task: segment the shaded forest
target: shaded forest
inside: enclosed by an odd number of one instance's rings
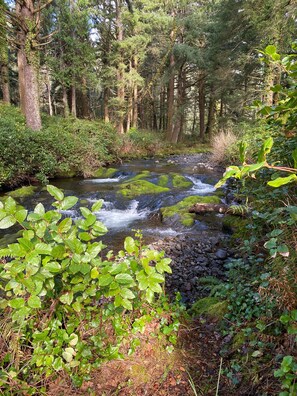
[[[187,0],[161,2],[153,0],[125,1],[121,0],[100,2],[63,0],[42,2],[33,0],[10,2],[1,0],[0,40],[1,90],[3,101],[19,105],[26,116],[27,125],[34,130],[41,130],[40,110],[49,114],[87,118],[100,118],[115,125],[119,134],[123,134],[133,128],[138,128],[166,132],[167,140],[176,144],[189,134],[200,140],[209,140],[216,130],[228,127],[228,122],[253,119],[255,113],[250,107],[256,99],[272,105],[277,94],[270,91],[270,86],[280,81],[281,71],[260,61],[261,55],[258,51],[270,44],[276,45],[280,53],[288,53],[295,31],[295,1],[281,0],[261,0],[238,1],[229,0],[196,2]]]

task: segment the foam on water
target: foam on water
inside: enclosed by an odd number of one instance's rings
[[[108,178],[102,179],[96,178],[98,179],[87,179],[82,182],[86,183],[95,183],[99,184],[110,183],[116,183],[121,181],[124,177],[120,177],[116,178]]]
[[[191,188],[190,192],[194,192],[198,194],[205,194],[213,192],[216,190],[214,186],[209,184],[203,183],[201,180],[191,176],[187,176],[189,180],[190,179],[192,181],[193,185],[192,190]]]
[[[143,210],[138,210],[139,202],[133,199],[127,209],[119,209],[115,208],[111,202],[104,202],[103,207],[96,215],[98,219],[104,223],[108,229],[117,229],[124,228],[133,222],[137,220],[145,219],[149,215],[150,211],[145,209]]]
[[[148,228],[150,229],[145,229],[145,232],[149,234],[158,234],[164,236],[176,236],[180,234],[181,233],[171,228]]]

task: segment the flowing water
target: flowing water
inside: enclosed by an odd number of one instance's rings
[[[154,159],[133,161],[120,165],[114,177],[103,179],[96,178],[84,179],[77,178],[52,180],[51,183],[64,190],[65,195],[74,195],[80,198],[79,204],[71,210],[63,212],[64,216],[69,216],[75,219],[81,216],[79,206],[90,206],[96,201],[100,199],[104,201],[101,211],[95,214],[106,225],[109,230],[108,234],[102,239],[110,248],[119,249],[125,236],[134,234],[134,230],[141,230],[147,243],[165,237],[211,229],[216,223],[215,216],[198,217],[193,228],[185,228],[177,222],[163,223],[159,215],[161,207],[168,206],[175,204],[187,196],[194,195],[212,195],[215,190],[213,186],[221,175],[205,166],[200,162],[205,159],[205,155],[195,155],[193,156],[177,156],[170,159]],[[167,175],[171,173],[177,173],[182,175],[192,182],[192,186],[188,188],[172,188],[168,191],[160,194],[145,194],[132,199],[123,197],[119,192],[120,184],[137,175],[143,171],[149,171],[148,181],[155,183],[161,175]],[[31,210],[37,202],[42,202],[48,210],[52,199],[44,189],[40,189],[33,197],[21,199],[21,203]]]

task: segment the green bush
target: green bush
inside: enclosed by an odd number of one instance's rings
[[[111,251],[104,257],[101,250],[105,247],[98,238],[106,233],[107,229],[96,217],[94,213],[99,211],[102,205],[102,201],[95,202],[91,208],[80,207],[82,218],[75,222],[70,218],[62,218],[61,210],[68,210],[77,204],[78,198],[71,196],[64,196],[63,192],[54,186],[48,185],[47,190],[56,200],[52,205],[56,208],[47,212],[40,202],[31,213],[16,203],[13,198],[8,197],[4,203],[0,202],[0,229],[5,229],[17,224],[23,228],[22,234],[16,242],[0,250],[0,288],[1,292],[0,305],[1,310],[0,359],[1,363],[0,390],[6,394],[13,379],[15,385],[23,383],[32,385],[49,376],[62,371],[67,372],[77,386],[81,384],[83,379],[87,379],[92,368],[98,367],[103,361],[121,357],[120,347],[124,338],[130,336],[129,341],[133,343],[132,330],[142,331],[138,323],[145,325],[152,315],[162,312],[161,305],[153,305],[156,296],[163,294],[162,284],[165,279],[165,272],[170,273],[170,259],[164,257],[164,253],[147,248],[142,245],[142,241],[127,237],[124,243],[124,249],[115,256]],[[31,388],[30,394],[35,394]]]
[[[43,116],[43,129],[37,133],[26,128],[24,118],[18,109],[12,106],[0,104],[0,148],[1,152],[0,157],[1,161],[0,170],[0,186],[14,186],[35,178],[45,182],[48,178],[63,174],[71,174],[88,176],[101,165],[116,158],[120,145],[114,128],[110,125],[102,122]]]

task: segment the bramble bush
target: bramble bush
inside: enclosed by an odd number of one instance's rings
[[[178,327],[176,312],[171,316],[167,303],[156,302],[156,297],[163,294],[162,285],[165,279],[165,273],[171,273],[170,259],[164,257],[164,253],[142,246],[141,234],[137,234],[138,239],[127,237],[124,243],[124,249],[115,256],[111,250],[104,256],[101,250],[106,247],[97,239],[107,232],[105,225],[97,220],[96,213],[101,209],[102,201],[95,202],[91,208],[80,207],[81,218],[76,221],[70,218],[63,218],[61,211],[70,209],[78,203],[78,197],[66,196],[56,187],[48,185],[47,190],[54,197],[53,210],[46,211],[41,202],[30,213],[9,196],[4,203],[0,202],[0,228],[5,229],[18,224],[23,230],[16,242],[0,250],[1,263],[0,268],[1,345],[0,352],[1,365],[0,378],[0,388],[4,393],[12,386],[25,386],[34,394],[34,385],[43,378],[65,370],[70,375],[74,384],[78,387],[89,375],[91,370],[99,366],[103,361],[121,357],[121,346],[124,338],[130,338],[132,352],[139,343],[137,336],[131,337],[132,332],[143,331],[144,325],[154,318],[160,317],[167,304],[167,319],[160,322],[161,330],[173,344],[176,340],[175,333]]]

